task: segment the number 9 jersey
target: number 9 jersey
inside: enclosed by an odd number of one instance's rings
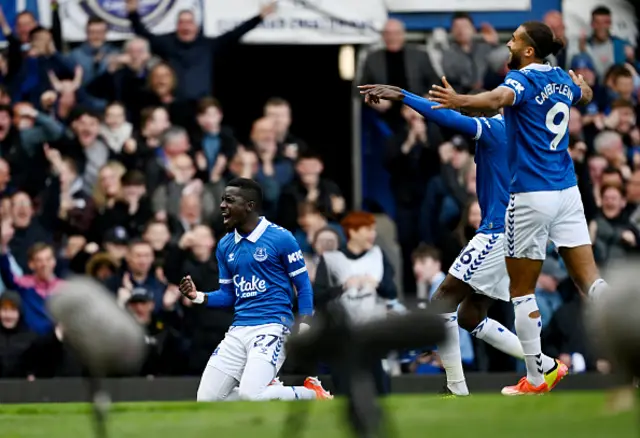
[[[560,68],[547,65],[532,64],[522,69],[510,71],[501,86],[511,89],[515,93],[513,106],[503,108],[507,134],[509,166],[511,175],[510,193],[563,190],[577,185],[573,162],[568,152],[569,136],[568,131],[570,107],[578,103],[582,96],[580,87],[574,84],[570,76]]]

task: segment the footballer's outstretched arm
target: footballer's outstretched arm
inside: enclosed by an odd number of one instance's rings
[[[429,93],[431,101],[439,103],[439,105],[433,107],[434,110],[443,109],[456,109],[460,108],[465,109],[471,109],[479,111],[486,110],[496,111],[504,107],[515,105],[516,95],[514,90],[505,86],[501,86],[493,90],[474,95],[462,95],[457,93],[450,87],[445,87],[434,85],[432,89]]]
[[[476,120],[471,117],[463,115],[456,111],[448,109],[437,111],[432,110],[437,104],[430,101],[405,90],[403,90],[404,96],[403,103],[416,111],[428,120],[432,121],[440,126],[457,131],[465,135],[475,137],[478,129]]]

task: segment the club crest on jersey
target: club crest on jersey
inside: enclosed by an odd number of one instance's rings
[[[263,247],[257,247],[253,255],[253,257],[256,261],[261,262],[265,261],[268,258],[267,249]]]

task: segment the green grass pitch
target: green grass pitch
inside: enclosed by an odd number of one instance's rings
[[[611,415],[605,411],[605,393],[556,393],[540,397],[509,398],[498,395],[475,395],[467,399],[441,399],[435,396],[394,396],[385,401],[387,412],[393,418],[391,423],[392,437],[408,437],[427,436],[447,438],[513,438],[550,436],[592,438],[625,438],[638,436],[638,423],[635,413]],[[283,436],[283,425],[290,409],[289,402],[246,403],[236,402],[207,404],[183,403],[124,403],[112,405],[109,426],[110,437],[179,438],[213,437],[234,438],[279,438]],[[91,437],[93,432],[89,406],[85,404],[40,404],[36,405],[0,405],[0,438],[78,438]],[[343,420],[342,401],[335,401],[311,402],[309,421],[304,433],[297,436],[307,438],[350,437]]]

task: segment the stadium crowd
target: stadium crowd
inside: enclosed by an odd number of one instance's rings
[[[211,40],[202,36],[191,12],[180,13],[175,33],[159,36],[149,33],[137,14],[137,0],[126,1],[135,36],[121,47],[106,41],[107,24],[97,17],[88,20],[86,42],[62,54],[61,25],[55,10],[52,29],[41,28],[30,12],[19,14],[15,23],[7,23],[0,7],[0,26],[9,44],[0,57],[0,378],[38,378],[77,376],[84,372],[65,345],[63,329],[52,325],[43,302],[69,274],[89,274],[104,284],[147,330],[149,354],[142,375],[199,375],[232,321],[232,310],[195,306],[181,297],[177,285],[186,272],[203,291],[219,288],[215,246],[224,233],[218,205],[226,180],[238,176],[256,179],[264,187],[264,216],[293,232],[305,256],[312,281],[318,280],[318,296],[325,297],[328,272],[321,254],[339,249],[353,258],[369,252],[376,228],[386,227],[377,240],[385,253],[382,278],[346,279],[344,288],[370,286],[396,310],[398,296],[409,307],[426,305],[448,268],[480,224],[480,210],[475,197],[474,141],[436,127],[408,108],[384,102],[372,109],[391,129],[385,161],[396,203],[395,225],[382,215],[348,211],[341,187],[323,175],[323,157],[289,131],[293,114],[287,101],[276,96],[264,103],[264,116],[253,123],[248,142],[240,145],[232,128],[224,125],[222,104],[211,95],[214,82],[212,68],[216,51],[230,49],[275,9],[271,3],[233,31]],[[569,128],[573,158],[598,262],[603,265],[638,251],[640,240],[640,129],[637,124],[640,65],[634,47],[610,34],[611,14],[605,7],[593,11],[592,35],[567,43],[567,49],[551,62],[583,75],[596,92],[593,104],[572,110]],[[448,39],[434,35],[426,49],[406,47],[403,23],[390,19],[383,32],[385,47],[368,55],[359,83],[390,83],[423,95],[444,73],[455,87],[466,92],[494,88],[505,77],[508,53],[494,28],[484,23],[478,31],[467,14],[455,14]],[[591,352],[579,321],[581,302],[552,246],[536,291],[544,326],[543,349],[571,366],[575,373],[590,369],[608,373],[608,365]],[[466,335],[461,338],[464,362],[471,369],[491,371],[514,370],[519,364]],[[441,373],[436,352],[405,352],[393,361],[392,372]],[[514,311],[509,303],[496,303],[491,317],[512,328]],[[550,12],[543,19],[563,39],[564,27],[560,12]]]

